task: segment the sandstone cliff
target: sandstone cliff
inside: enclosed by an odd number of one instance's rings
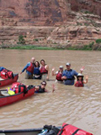
[[[95,43],[95,40],[101,38],[101,1],[99,0],[0,0],[0,45],[16,45],[19,43],[36,45],[53,46],[63,46],[65,47],[77,45],[78,46],[86,45],[94,41]],[[23,42],[19,42],[19,41],[21,37],[25,41]]]

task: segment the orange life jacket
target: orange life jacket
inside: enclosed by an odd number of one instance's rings
[[[59,70],[56,76],[56,78],[58,81],[62,81],[61,76],[62,78],[62,73],[60,73]]]
[[[45,66],[42,66],[40,69],[40,73],[43,74],[48,74],[48,72],[45,68]]]
[[[82,81],[78,81],[75,83],[75,87],[84,87],[84,85]]]
[[[26,70],[32,73],[33,75],[34,67],[33,63],[31,63],[30,61],[30,65]]]

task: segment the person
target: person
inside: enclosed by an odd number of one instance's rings
[[[47,84],[46,81],[42,81],[41,84],[42,85],[35,86],[35,93],[41,93],[48,92],[45,87],[46,87]]]
[[[20,74],[22,74],[26,69],[25,79],[33,79],[33,74],[34,68],[35,58],[33,56],[31,59],[31,62],[28,62],[27,64],[23,69]]]
[[[37,79],[41,79],[40,67],[40,63],[37,61],[35,62],[34,73],[33,71],[34,77],[32,78]]]
[[[49,66],[44,62],[46,61],[42,59],[40,62],[41,66],[40,68],[40,72],[42,76],[42,80],[44,81],[49,80]]]
[[[84,84],[88,83],[88,77],[87,75],[85,81],[84,78],[83,74],[79,73],[78,73],[77,77],[77,81],[75,83],[75,87],[84,87]]]
[[[75,76],[79,75],[78,74],[75,70],[71,69],[71,64],[70,63],[66,63],[66,68],[63,72],[62,74],[62,78],[61,78],[63,81],[65,85],[74,85]]]
[[[62,82],[60,81],[64,81],[61,79],[63,71],[63,66],[61,66],[63,65],[59,66],[59,69],[55,74],[54,71],[56,69],[52,68],[52,76],[56,76],[56,80]]]

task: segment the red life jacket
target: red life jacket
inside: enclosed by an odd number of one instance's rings
[[[61,76],[62,78],[62,74],[58,71],[58,75],[57,73],[56,78],[58,81],[62,81]]]
[[[48,74],[48,72],[45,68],[45,66],[42,66],[40,69],[40,73],[43,74]]]
[[[1,78],[6,79],[15,77],[13,75],[13,72],[6,69],[3,69],[0,73]]]
[[[61,128],[59,133],[57,134],[60,135],[93,135],[93,134],[85,131],[74,126],[64,123],[63,122],[62,128]]]
[[[27,87],[21,83],[17,82],[15,83],[13,83],[11,87],[11,89],[15,91],[16,94],[22,92],[24,92],[24,89],[25,91]]]
[[[33,75],[34,67],[33,63],[31,63],[30,61],[30,65],[26,70],[32,73]]]
[[[82,81],[78,81],[75,83],[75,87],[84,87],[84,85]]]

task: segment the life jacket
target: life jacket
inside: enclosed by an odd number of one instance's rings
[[[36,75],[40,75],[40,72],[39,67],[34,67],[34,74]]]
[[[6,69],[3,69],[0,73],[1,78],[6,79],[10,78],[14,78],[13,72]]]
[[[32,73],[33,75],[34,67],[33,63],[31,63],[30,61],[30,65],[26,70]]]
[[[91,133],[87,132],[72,125],[71,125],[64,123],[63,122],[62,128],[61,128],[59,133],[57,134],[60,135],[94,135]]]
[[[22,92],[26,93],[27,88],[24,84],[17,82],[15,83],[13,83],[11,87],[11,89],[15,91],[16,94]]]
[[[39,93],[44,93],[45,92],[45,88],[41,88],[40,84],[39,86],[39,89],[36,91],[34,92]]]
[[[75,83],[75,87],[84,87],[84,85],[82,81],[78,81]]]
[[[42,66],[40,69],[40,73],[43,74],[48,74],[48,72],[45,68],[45,66]]]
[[[59,70],[56,76],[56,78],[58,81],[62,81],[61,76],[62,78],[62,73],[60,73]]]

